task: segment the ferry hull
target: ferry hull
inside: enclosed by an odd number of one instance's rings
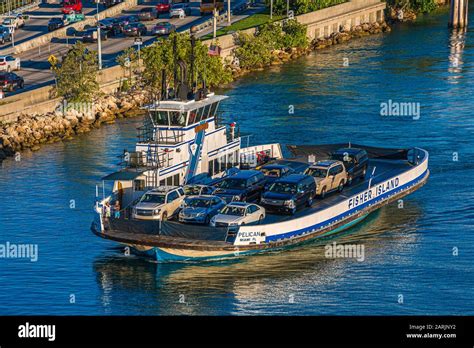
[[[205,261],[211,261],[223,259],[234,258],[265,252],[283,250],[298,246],[306,242],[305,241],[301,241],[287,246],[254,250],[236,250],[232,252],[226,251],[218,251],[196,250],[172,248],[167,248],[155,247],[145,251],[134,248],[137,253],[153,258],[159,262],[182,262]],[[366,218],[370,214],[366,214],[335,229],[314,237],[310,241],[326,238],[338,233],[346,230],[354,226]]]
[[[418,149],[418,161],[399,165],[397,161],[391,164],[374,161],[374,167],[378,165],[379,177],[373,176],[368,180],[349,188],[341,194],[326,198],[293,218],[261,224],[240,226],[234,240],[221,239],[193,238],[179,232],[172,232],[182,229],[171,221],[171,225],[161,224],[160,233],[124,229],[119,225],[103,229],[101,224],[96,223],[93,227],[94,233],[103,238],[112,240],[131,247],[139,252],[155,259],[159,262],[199,261],[232,258],[265,252],[282,250],[316,240],[332,236],[357,224],[371,213],[392,202],[398,201],[403,197],[417,190],[427,182],[429,176],[428,161],[428,153],[424,150]],[[211,232],[206,230],[206,234]]]

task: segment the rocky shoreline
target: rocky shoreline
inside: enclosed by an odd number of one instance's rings
[[[92,103],[93,108],[84,112],[73,109],[64,111],[60,108],[55,111],[45,114],[23,115],[13,124],[0,124],[0,162],[18,152],[29,149],[35,151],[39,149],[41,145],[70,139],[74,136],[88,132],[104,123],[113,123],[116,119],[136,116],[140,112],[139,108],[148,100],[145,91],[136,91],[131,93],[112,94],[99,97]],[[334,33],[327,38],[321,38],[313,40],[307,49],[290,48],[286,50],[276,50],[272,52],[272,64],[251,69],[241,69],[237,66],[230,65],[234,79],[256,70],[262,70],[269,66],[283,64],[291,60],[296,59],[313,51],[348,41],[353,38],[390,31],[388,24],[384,22],[375,22],[370,24],[366,23],[353,27],[348,26],[342,27],[338,33]]]
[[[0,125],[0,162],[18,152],[28,149],[35,151],[39,149],[41,145],[70,139],[74,136],[89,132],[93,129],[98,127],[103,123],[113,123],[116,119],[130,117],[137,115],[140,106],[146,102],[145,92],[140,91],[132,93],[124,93],[116,95],[109,95],[101,96],[91,103],[92,107],[87,110],[82,112],[75,109],[60,111],[61,104],[56,111],[45,114],[25,115],[21,115],[16,123]]]
[[[390,32],[391,30],[390,26],[384,21],[382,22],[366,23],[353,27],[348,25],[341,27],[339,32],[331,34],[328,38],[318,38],[313,40],[310,44],[308,48],[289,48],[285,50],[276,50],[272,52],[272,62],[265,66],[258,66],[251,69],[243,69],[235,65],[229,65],[234,79],[241,77],[253,71],[262,70],[269,66],[282,64],[308,54],[315,50],[321,49],[348,41],[352,39],[385,32]]]

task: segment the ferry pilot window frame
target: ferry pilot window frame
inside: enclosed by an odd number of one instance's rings
[[[169,122],[169,118],[168,111],[160,110],[150,110],[150,115],[152,120],[155,125],[162,126],[170,126]],[[157,115],[161,117],[156,117]]]
[[[220,102],[216,102],[211,104],[209,105],[211,105],[210,110],[209,117],[215,117],[216,115],[216,111],[218,107],[219,103]]]
[[[208,105],[205,105],[203,109],[204,109],[203,114],[202,120],[208,119],[209,117],[211,106],[211,104],[206,104]]]
[[[186,126],[187,118],[187,112],[177,111],[170,111],[168,112],[169,118],[169,125],[172,126],[177,126],[182,127]]]
[[[173,184],[173,178],[174,177],[170,176],[166,178],[166,185],[168,186],[172,186]]]
[[[161,179],[163,180],[160,180],[159,186],[165,186],[165,182],[166,183],[165,179]]]
[[[173,186],[179,186],[180,184],[180,176],[179,174],[175,174],[173,177]]]

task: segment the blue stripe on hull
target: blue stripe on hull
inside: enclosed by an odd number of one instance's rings
[[[159,262],[174,262],[197,261],[209,261],[216,260],[246,256],[259,253],[282,250],[288,249],[299,245],[305,243],[329,236],[350,228],[366,218],[370,214],[366,214],[342,226],[323,234],[316,236],[308,241],[304,241],[287,246],[271,248],[251,250],[241,251],[237,253],[232,252],[232,253],[216,256],[202,257],[185,257],[167,252],[158,247],[153,248],[147,251],[139,251],[140,254],[153,258]]]

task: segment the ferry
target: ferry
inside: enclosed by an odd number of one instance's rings
[[[414,147],[398,149],[380,148],[354,144],[306,145],[283,145],[274,143],[250,146],[241,135],[236,123],[222,124],[218,111],[220,103],[228,97],[208,92],[204,89],[190,97],[184,95],[166,98],[145,107],[144,123],[138,130],[138,139],[134,151],[122,153],[121,169],[102,178],[103,192],[101,198],[97,197],[95,208],[95,218],[90,229],[96,236],[122,244],[135,253],[151,257],[159,262],[203,261],[239,257],[298,246],[309,241],[332,236],[357,224],[374,211],[413,192],[425,184],[429,176],[428,161],[430,156],[426,150]],[[309,165],[329,158],[332,153],[341,148],[353,148],[364,149],[368,155],[368,165],[364,178],[322,198],[316,198],[307,206],[293,214],[276,214],[268,213],[256,223],[237,226],[220,226],[189,224],[170,219],[148,220],[136,219],[132,212],[139,199],[150,190],[165,187],[180,187],[200,177],[218,180],[242,169],[258,169],[265,163],[299,162]],[[117,216],[106,213],[108,207],[118,201],[121,213]],[[105,182],[111,182],[111,195],[105,196]]]

